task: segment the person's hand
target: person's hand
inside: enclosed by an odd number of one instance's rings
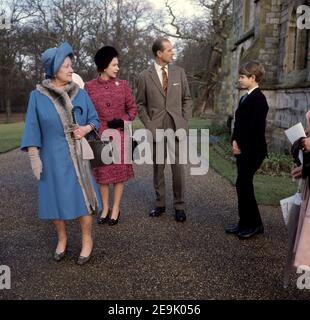
[[[308,138],[304,138],[301,143],[301,147],[302,151],[306,153],[309,152],[310,152],[310,137],[306,137]]]
[[[32,169],[33,172],[38,181],[40,178],[42,171],[42,162],[39,155],[39,151],[37,147],[29,147],[28,149],[28,153]]]
[[[241,153],[241,151],[236,141],[234,140],[232,144],[232,151],[234,155],[240,155]]]
[[[302,166],[301,166],[294,168],[291,172],[292,178],[295,179],[300,179],[302,176]]]
[[[74,138],[78,140],[81,139],[90,132],[92,131],[92,127],[89,125],[85,125],[87,126],[81,126],[75,130],[73,131],[74,137]]]
[[[114,129],[121,128],[119,129],[124,129],[124,121],[121,119],[115,119],[115,118],[111,121],[107,121],[107,124],[109,128]]]

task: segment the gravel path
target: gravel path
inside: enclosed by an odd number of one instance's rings
[[[232,185],[212,170],[205,176],[190,176],[187,169],[187,207],[188,219],[186,223],[176,223],[173,218],[170,168],[166,170],[167,178],[167,214],[158,218],[149,218],[148,212],[153,206],[152,169],[147,165],[135,167],[136,178],[127,183],[121,209],[120,223],[114,227],[94,225],[94,235],[95,245],[92,260],[86,265],[81,267],[74,264],[80,249],[80,237],[78,221],[68,222],[69,245],[67,258],[58,264],[51,258],[56,245],[56,236],[51,223],[39,220],[36,213],[37,207],[37,184],[32,174],[27,156],[18,150],[0,156],[1,183],[0,218],[1,241],[0,246],[0,265],[6,265],[11,268],[12,290],[0,290],[0,299],[310,299],[310,291],[296,289],[297,274],[292,274],[289,290],[282,289],[282,275],[286,251],[287,233],[278,207],[262,207],[261,211],[265,225],[265,234],[246,241],[225,234],[223,230],[226,224],[234,222],[236,215],[236,194]]]

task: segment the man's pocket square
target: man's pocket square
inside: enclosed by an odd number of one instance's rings
[[[179,83],[173,83],[173,86],[177,86],[181,84]]]

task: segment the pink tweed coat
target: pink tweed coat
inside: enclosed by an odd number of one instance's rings
[[[100,127],[99,131],[101,135],[104,129],[108,129],[107,122],[116,119],[122,119],[126,121],[133,121],[137,114],[137,109],[132,92],[126,81],[118,79],[103,80],[99,77],[90,81],[85,84],[85,89],[89,95],[97,111],[100,122]],[[121,131],[122,143],[121,142],[122,157],[122,164],[113,164],[96,168],[93,171],[97,183],[102,184],[118,183],[127,181],[134,176],[133,168],[132,165],[123,163],[124,159],[124,135]]]

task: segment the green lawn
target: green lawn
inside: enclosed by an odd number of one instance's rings
[[[296,192],[297,188],[296,182],[292,182],[292,179],[288,176],[273,176],[257,174],[255,177],[254,184],[256,197],[259,204],[268,205],[279,205],[279,201],[283,198],[285,198],[292,195]],[[225,159],[215,151],[214,147],[210,147],[210,166],[221,175],[227,179],[233,184],[235,184],[237,173],[235,164]]]
[[[20,145],[21,136],[24,128],[24,123],[22,122],[18,122],[20,123],[6,124],[1,124],[0,127],[0,153],[3,153],[19,147]]]
[[[256,175],[255,182],[255,188],[257,200],[260,204],[271,205],[279,205],[279,200],[295,193],[297,188],[296,185],[289,176],[279,177],[264,175]],[[0,154],[19,147],[24,126],[24,122],[9,124],[0,124]],[[234,163],[225,159],[216,151],[214,147],[210,147],[210,166],[221,175],[229,180],[233,184],[235,183],[236,175],[236,167]],[[217,130],[216,126],[212,125],[210,120],[195,119],[191,119],[189,123],[189,128],[206,128],[210,129],[210,134],[213,134],[212,130]],[[134,121],[133,128],[137,129],[144,127],[139,119]]]
[[[255,177],[254,183],[256,196],[258,203],[264,205],[279,205],[279,201],[283,198],[287,197],[295,193],[297,189],[296,183],[292,181],[289,175],[283,176],[273,176],[257,174]],[[220,148],[217,146],[210,146],[210,166],[222,176],[229,180],[234,186],[236,179],[237,171],[234,163],[225,159],[220,153]],[[189,124],[189,128],[193,129],[195,128],[200,129],[205,128],[210,130],[210,135],[217,135],[221,130],[220,126],[207,119],[190,119]],[[142,128],[143,126],[139,119],[134,122],[134,129]]]

